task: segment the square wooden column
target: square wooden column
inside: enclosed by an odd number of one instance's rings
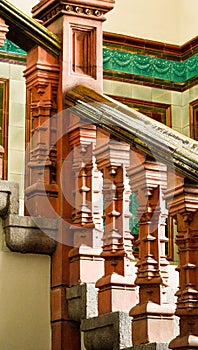
[[[27,57],[27,67],[24,73],[26,79],[27,97],[26,141],[26,166],[25,185],[26,207],[28,215],[37,216],[54,217],[57,209],[58,188],[56,178],[57,157],[56,140],[56,126],[57,101],[59,74],[59,60],[40,47],[35,47],[28,52]]]
[[[56,144],[57,148],[56,179],[56,183],[58,187],[58,199],[57,210],[60,217],[59,234],[59,241],[57,249],[52,258],[52,308],[53,312],[52,317],[52,346],[53,350],[67,349],[76,350],[80,350],[80,334],[78,322],[73,322],[69,319],[66,301],[63,297],[66,287],[69,287],[71,283],[76,283],[80,281],[85,268],[80,272],[78,269],[82,261],[79,259],[79,251],[82,250],[79,242],[79,238],[84,231],[82,226],[78,232],[74,230],[73,220],[86,226],[92,219],[88,212],[85,215],[85,209],[86,205],[81,207],[81,210],[76,211],[65,197],[64,192],[71,191],[74,181],[73,175],[77,173],[77,167],[79,164],[75,157],[73,165],[70,161],[70,168],[66,174],[63,183],[61,177],[64,166],[65,159],[68,159],[71,149],[80,146],[81,142],[81,136],[74,141],[75,137],[73,133],[68,134],[69,130],[69,125],[64,110],[70,106],[64,104],[64,97],[67,90],[71,89],[78,85],[83,84],[93,88],[101,93],[102,89],[103,68],[102,59],[102,24],[105,19],[105,14],[113,8],[114,0],[90,0],[87,2],[83,0],[52,0],[48,1],[42,0],[33,9],[33,17],[42,21],[43,25],[57,35],[60,39],[62,43],[62,49],[59,56],[60,68],[60,72],[58,89],[57,110],[60,116],[56,131],[59,136]],[[82,168],[80,180],[83,183],[82,190],[83,199],[85,204],[92,190],[88,191],[88,183],[84,184],[88,181],[91,170],[86,167]],[[77,253],[73,246],[74,242],[73,237],[77,243]],[[93,227],[89,227],[87,231],[89,238]],[[75,196],[78,203],[78,195]],[[86,158],[85,152],[83,157]]]

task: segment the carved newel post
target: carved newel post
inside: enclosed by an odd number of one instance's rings
[[[65,299],[65,288],[82,281],[86,281],[91,267],[86,267],[86,263],[94,262],[96,255],[93,251],[94,247],[94,233],[96,237],[96,217],[89,205],[89,200],[92,196],[93,184],[94,164],[86,160],[92,146],[89,135],[87,142],[83,148],[83,129],[79,130],[78,124],[72,131],[69,124],[65,119],[63,110],[70,105],[64,101],[66,92],[83,83],[101,93],[103,72],[102,61],[102,24],[105,19],[105,14],[113,8],[115,0],[72,0],[45,0],[39,2],[33,9],[33,17],[41,21],[46,28],[50,30],[60,38],[62,49],[59,56],[60,70],[58,86],[57,112],[61,112],[62,116],[56,126],[57,135],[61,135],[58,140],[55,161],[46,165],[46,176],[55,163],[55,181],[58,187],[58,192],[51,193],[55,188],[50,186],[47,194],[51,195],[53,206],[57,204],[57,211],[64,224],[64,228],[59,224],[59,242],[52,260],[52,348],[57,350],[67,347],[72,350],[77,350],[81,348],[80,341],[79,322],[72,322],[68,312],[68,306]],[[73,149],[73,165],[71,161],[69,172],[64,172],[64,163],[68,156]],[[40,164],[32,161],[31,168],[36,176],[40,176],[40,171],[35,167]],[[45,130],[41,130],[38,117],[37,129],[42,135],[42,142],[37,145],[42,148]],[[73,205],[64,195],[63,187],[74,199]],[[92,247],[92,256],[85,256],[87,251],[84,245]],[[38,113],[34,104],[32,111],[36,118],[42,111]],[[33,154],[35,160],[42,155],[43,149],[37,155],[36,150]],[[45,96],[46,88],[42,95],[43,104],[49,98]],[[35,95],[40,93],[39,88],[34,83]],[[53,70],[54,65],[52,60],[51,70]],[[63,183],[59,175],[62,174]],[[77,186],[74,190],[73,184]],[[77,247],[72,247],[73,243]],[[31,79],[30,83],[35,81]],[[29,198],[32,192],[28,194]],[[54,200],[58,197],[58,201]]]
[[[138,201],[138,209],[137,214],[139,218],[139,260],[137,264],[138,269],[135,283],[139,286],[139,303],[131,309],[130,314],[133,318],[132,325],[132,341],[134,345],[139,344],[155,342],[167,342],[174,336],[174,308],[166,302],[166,289],[168,278],[168,274],[167,270],[168,262],[165,256],[165,244],[166,240],[165,233],[165,222],[167,215],[167,211],[163,194],[167,186],[166,179],[166,166],[155,161],[133,149],[132,148],[130,168],[128,174],[130,181],[131,189],[136,193]]]
[[[26,188],[25,192],[26,198],[26,203],[29,215],[38,216],[55,217],[54,210],[57,210],[57,204],[58,190],[56,174],[57,152],[55,141],[57,128],[55,114],[57,113],[58,105],[57,97],[59,74],[59,59],[38,46],[36,46],[27,53],[27,67],[24,73],[26,79],[27,107],[28,110],[26,124],[26,160],[27,164],[26,175]]]
[[[180,332],[179,336],[172,340],[169,345],[169,348],[174,349],[198,349],[198,266],[198,184],[191,182],[179,175],[169,172],[168,190],[166,196],[171,216],[176,219],[177,227],[177,232],[176,243],[178,247],[179,263],[177,270],[179,271],[179,289],[177,293],[177,302],[176,315],[180,317]]]

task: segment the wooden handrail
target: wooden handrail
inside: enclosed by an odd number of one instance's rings
[[[66,93],[65,100],[66,107],[70,107],[72,111],[87,121],[95,124],[111,133],[120,139],[135,147],[148,155],[153,157],[162,162],[175,168],[179,173],[198,183],[198,142],[192,139],[187,137],[163,124],[156,121],[110,98],[96,92],[86,86],[80,85]]]

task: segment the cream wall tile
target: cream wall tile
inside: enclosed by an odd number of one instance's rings
[[[9,63],[1,62],[0,63],[0,76],[1,78],[5,78],[8,79],[9,77]]]
[[[17,103],[11,102],[9,108],[9,125],[23,127],[25,128],[25,105],[21,103]]]
[[[11,149],[8,154],[8,171],[9,173],[22,174],[24,170],[24,160],[25,152],[21,151],[19,151]]]
[[[112,85],[110,86],[112,86],[111,91],[112,95],[122,96],[123,97],[127,97],[131,98],[132,96],[132,85],[128,83],[124,83],[115,81],[112,81]]]
[[[11,80],[10,83],[10,104],[14,102],[15,103],[24,103],[25,105],[25,98],[26,92],[25,85],[23,81]]]
[[[186,136],[190,137],[190,126],[188,126],[182,129],[182,133]]]
[[[25,129],[21,127],[11,126],[9,126],[9,141],[8,148],[11,149],[20,150],[24,150],[25,148]]]
[[[162,89],[152,88],[152,101],[155,102],[171,104],[171,91]]]
[[[183,92],[182,95],[182,106],[184,106],[189,103],[189,90],[187,90]]]
[[[181,120],[182,128],[184,128],[190,125],[190,118],[189,113],[190,115],[189,110],[189,106],[188,104],[182,107]]]
[[[23,71],[25,70],[26,66],[14,64],[10,64],[10,79],[16,80],[20,80],[24,82],[25,85],[25,80],[23,76]]]
[[[17,182],[19,185],[19,198],[23,199],[24,195],[24,174],[21,174],[9,173],[8,180],[11,181]]]
[[[132,97],[136,99],[146,100],[147,101],[151,101],[151,95],[152,97],[151,91],[153,90],[149,87],[144,86],[140,85],[137,85],[133,84],[132,89]]]
[[[106,94],[111,94],[112,92],[112,82],[113,81],[109,80],[104,79],[103,82],[103,93]]]
[[[182,126],[182,115],[181,117],[182,112],[182,108],[179,106],[171,106],[172,123],[172,126],[174,130],[175,128],[175,127],[180,129],[181,132]]]
[[[198,85],[197,85],[193,87],[189,90],[189,102],[191,102],[198,99]]]
[[[176,91],[172,91],[171,94],[171,104],[177,106],[181,106],[182,98],[182,93]]]
[[[179,132],[180,133],[182,133],[182,128],[180,127],[175,126],[173,127],[172,128],[172,129]]]

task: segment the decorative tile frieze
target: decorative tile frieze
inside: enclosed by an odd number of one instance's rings
[[[11,54],[18,55],[26,56],[26,51],[25,51],[18,46],[14,43],[11,41],[7,39],[6,38],[4,44],[0,49],[0,54],[3,53],[7,53]]]
[[[103,48],[103,67],[105,71],[113,71],[146,77],[155,78],[176,83],[182,83],[192,78],[195,78],[198,74],[198,54],[195,55],[183,61],[177,61],[158,58],[152,56],[148,56],[139,54],[106,48]]]

